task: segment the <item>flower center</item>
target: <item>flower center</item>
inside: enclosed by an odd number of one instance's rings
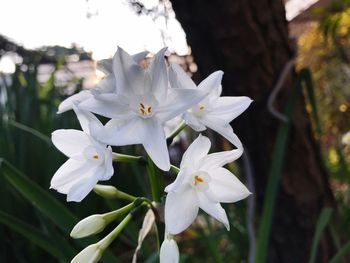
[[[94,154],[92,158],[96,160],[100,159],[99,158],[99,157],[96,153],[95,156]]]
[[[209,184],[211,180],[210,176],[207,172],[203,171],[198,171],[191,175],[190,180],[189,182],[192,187],[198,191],[205,191],[209,188]]]
[[[192,112],[198,117],[201,117],[205,114],[206,110],[206,106],[203,104],[199,104],[197,105],[192,108]]]
[[[198,175],[195,175],[194,178],[194,184],[196,187],[199,183],[203,183],[204,181],[204,179]]]
[[[152,114],[152,106],[148,105],[145,105],[145,104],[141,102],[140,104],[139,102],[139,112],[142,117],[150,117]]]

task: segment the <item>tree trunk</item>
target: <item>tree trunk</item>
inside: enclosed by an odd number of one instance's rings
[[[282,70],[294,53],[293,46],[289,39],[284,7],[282,0],[224,0],[220,1],[198,0],[172,0],[176,15],[187,35],[188,42],[191,47],[195,61],[198,65],[198,71],[194,79],[202,79],[214,71],[220,69],[224,71],[223,88],[224,95],[242,95],[251,97],[254,101],[247,111],[233,123],[233,127],[244,144],[251,160],[254,173],[255,195],[259,212],[261,211],[268,174],[271,164],[271,155],[276,137],[279,121],[270,114],[267,108],[267,100]],[[278,194],[268,252],[268,262],[284,263],[307,262],[310,254],[312,239],[320,210],[326,205],[333,204],[333,198],[318,146],[314,138],[304,100],[300,100],[295,109],[282,177]],[[329,238],[326,234],[320,242],[317,262],[327,262],[333,251]],[[291,72],[287,78],[275,103],[277,108],[282,108],[292,87],[292,78],[296,75]]]

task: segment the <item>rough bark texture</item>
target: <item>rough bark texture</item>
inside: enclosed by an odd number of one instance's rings
[[[267,99],[272,90],[277,79],[287,61],[292,57],[294,52],[289,39],[284,7],[281,0],[224,0],[220,1],[198,0],[172,0],[173,6],[177,17],[186,32],[188,43],[192,48],[193,54],[199,70],[195,78],[202,79],[214,71],[220,69],[225,72],[223,81],[224,95],[243,95],[251,97],[254,101],[249,110],[232,125],[240,137],[250,155],[255,176],[256,197],[258,204],[258,209],[261,209],[268,173],[271,163],[271,155],[275,140],[279,121],[274,118],[267,110]],[[307,262],[309,255],[316,222],[320,211],[324,206],[333,202],[333,198],[328,184],[327,175],[323,168],[321,156],[313,135],[308,114],[305,109],[305,103],[302,99],[298,104],[293,117],[293,124],[288,146],[286,159],[276,206],[268,254],[268,262],[284,263]],[[332,252],[332,247],[328,238],[324,235],[319,248],[318,262],[327,262]],[[277,99],[276,106],[283,109],[287,96],[292,87],[293,74],[290,74]]]

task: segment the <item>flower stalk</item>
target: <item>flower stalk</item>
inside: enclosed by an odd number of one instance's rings
[[[133,201],[137,199],[137,197],[131,195],[117,189],[116,187],[108,185],[102,185],[98,184],[94,186],[93,191],[97,194],[107,199],[120,199],[129,201]]]
[[[167,139],[167,144],[170,145],[173,141],[176,136],[185,128],[187,127],[187,123],[186,125],[185,121],[183,121],[178,125],[177,129],[176,127],[172,133],[171,133]]]
[[[116,162],[132,163],[136,162],[143,163],[143,164],[147,163],[144,157],[142,156],[136,156],[124,154],[117,153],[113,152],[112,155],[113,161]]]

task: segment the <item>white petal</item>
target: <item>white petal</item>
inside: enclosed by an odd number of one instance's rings
[[[104,60],[97,61],[97,66],[96,64],[97,69],[101,71],[107,75],[110,74],[114,73],[113,72],[112,63],[112,59],[102,59]]]
[[[169,192],[166,198],[165,207],[165,224],[168,232],[175,235],[183,231],[190,226],[195,219],[198,213],[198,202],[196,192],[189,186],[180,192]]]
[[[225,210],[221,207],[220,203],[214,202],[207,198],[204,193],[200,192],[198,192],[198,197],[199,207],[203,210],[208,214],[213,217],[217,220],[224,224],[228,231],[229,231],[230,227],[228,219]]]
[[[98,167],[98,169],[91,169],[86,173],[82,179],[77,181],[69,190],[67,194],[67,200],[68,202],[72,201],[76,202],[80,202],[90,193],[93,188],[97,183],[99,179],[103,175],[105,171],[102,167]]]
[[[139,95],[143,93],[144,81],[144,71],[134,60],[129,54],[119,47],[116,53],[113,58],[113,69],[117,84],[117,94],[124,94],[128,96],[132,96],[134,94]]]
[[[104,159],[105,161],[104,166],[106,170],[104,175],[99,179],[102,180],[109,180],[112,176],[114,173],[113,163],[112,154],[112,149],[109,145],[105,151],[105,155]]]
[[[192,143],[188,148],[183,155],[182,160],[180,166],[181,169],[192,166],[196,165],[201,159],[207,155],[209,151],[211,146],[211,142],[210,141],[207,137],[200,134]]]
[[[199,90],[204,90],[208,92],[214,91],[217,87],[221,85],[222,78],[223,76],[223,72],[221,71],[216,71],[210,75],[199,84],[198,87]]]
[[[145,127],[144,133],[140,134],[143,138],[142,143],[146,151],[154,163],[162,170],[167,171],[170,169],[170,163],[169,156],[164,129],[156,119],[151,118],[142,120]]]
[[[93,97],[93,96],[90,91],[85,90],[83,91],[82,91],[69,97],[63,101],[62,101],[58,107],[58,112],[59,114],[67,111],[73,109],[73,103],[78,104],[83,101],[89,98]]]
[[[135,115],[130,111],[126,100],[124,96],[120,96],[115,94],[102,94],[86,100],[79,105],[82,109],[93,112],[100,115],[110,118],[117,118],[126,119],[131,117],[129,116]]]
[[[167,186],[168,187],[165,187],[164,191],[168,193],[169,192],[181,191],[181,189],[185,186],[182,184],[185,178],[188,173],[187,174],[186,168],[183,169],[181,169],[176,177],[175,181]]]
[[[219,167],[221,167],[226,164],[232,162],[237,159],[242,155],[243,151],[242,149],[233,149],[235,150],[219,152],[210,154],[206,156],[201,160],[200,169],[206,171]]]
[[[112,120],[106,124],[104,128],[100,130],[93,130],[94,136],[100,141],[110,145],[119,146],[138,144],[142,143],[142,135],[146,132],[143,124],[143,120],[139,117],[135,117],[129,121],[122,121]]]
[[[164,57],[165,53],[167,50],[167,48],[164,48],[155,54],[152,64],[150,66],[150,73],[152,81],[151,87],[152,85],[151,91],[154,95],[158,101],[163,101],[166,97],[167,92],[168,88],[168,74],[166,66]]]
[[[111,93],[115,93],[116,91],[116,82],[115,78],[113,74],[109,75],[97,83],[95,88],[91,90],[92,93],[98,95],[96,94]]]
[[[52,178],[50,188],[52,188],[63,194],[67,194],[69,190],[78,180],[82,178],[83,175],[91,169],[91,166],[87,165],[87,163],[83,161],[79,161],[72,159],[68,159],[56,172]]]
[[[203,92],[193,89],[169,89],[167,99],[163,102],[159,102],[162,103],[157,109],[157,117],[163,122],[167,121],[183,113],[194,105],[200,102],[208,93]]]
[[[193,89],[196,89],[196,85],[195,84],[187,73],[178,65],[174,63],[171,63],[169,70],[169,80],[172,87],[173,88]]]
[[[133,55],[132,56],[133,59],[138,65],[144,58],[145,60],[146,56],[150,53],[147,51],[142,51],[144,52],[137,53]]]
[[[194,130],[198,132],[206,130],[206,129],[205,125],[202,124],[200,119],[193,114],[189,112],[185,112],[183,115],[183,118],[188,126],[189,126]]]
[[[245,198],[251,194],[244,184],[240,182],[238,178],[225,168],[217,168],[210,171],[210,175],[212,180],[210,182],[210,189],[213,193],[219,202],[223,202],[228,203],[236,202]]]
[[[237,136],[233,131],[232,127],[228,124],[223,124],[221,120],[212,117],[207,115],[208,116],[203,116],[201,119],[202,123],[209,128],[215,131],[224,137],[239,149],[243,149],[243,146],[241,142]]]
[[[102,257],[103,253],[99,247],[99,244],[97,243],[90,245],[84,249],[79,253],[72,259],[71,263],[97,263],[100,259]]]
[[[78,119],[82,129],[85,133],[90,135],[90,125],[92,122],[94,126],[102,128],[103,125],[102,124],[97,118],[97,117],[90,112],[80,109],[81,108],[77,105],[73,105],[74,112],[76,113]]]
[[[91,140],[90,140],[89,136],[82,131],[70,129],[60,129],[62,130],[57,130],[52,133],[51,139],[56,148],[62,152],[64,154],[69,157],[70,157],[81,154],[85,148],[86,147],[91,144]]]
[[[175,240],[173,239],[169,239],[165,238],[161,246],[160,251],[160,263],[178,263],[179,261],[179,250]]]
[[[228,123],[230,122],[238,116],[248,108],[252,101],[249,97],[221,97],[217,99],[216,99],[211,113],[209,114],[219,118],[220,118],[224,120]]]

